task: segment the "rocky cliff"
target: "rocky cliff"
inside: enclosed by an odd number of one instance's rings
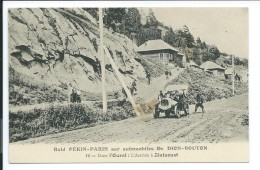
[[[18,73],[20,77],[26,77],[33,84],[39,84],[43,83],[51,87],[64,88],[71,82],[74,86],[84,91],[93,92],[101,92],[100,57],[98,54],[99,38],[99,30],[97,21],[88,13],[84,10],[71,8],[70,9],[56,8],[50,9],[42,8],[24,9],[26,8],[9,9],[9,68]],[[140,80],[145,78],[145,71],[141,64],[135,58],[139,57],[135,51],[136,45],[129,39],[125,36],[104,29],[104,43],[108,48],[110,53],[117,65],[126,82],[130,83],[133,78]],[[120,84],[114,72],[110,67],[108,58],[106,61],[106,81],[108,85],[107,90],[112,91],[120,89]]]

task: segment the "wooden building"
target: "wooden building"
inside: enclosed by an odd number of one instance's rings
[[[187,63],[187,67],[198,69],[202,69],[192,60],[191,60]]]
[[[224,77],[225,73],[225,68],[224,68],[221,66],[211,61],[207,61],[203,63],[199,66],[206,71],[208,71],[213,72],[211,73],[215,76],[223,77],[224,79],[225,75]]]
[[[137,52],[143,56],[154,60],[158,60],[165,64],[172,63],[176,64],[180,67],[181,67],[180,63],[182,63],[184,54],[179,53],[178,49],[175,48],[171,46],[162,40],[160,39],[156,40],[150,40],[138,47]]]
[[[225,79],[230,80],[232,80],[232,75],[234,71],[235,81],[242,81],[242,77],[240,72],[238,70],[234,70],[233,72],[233,68],[227,68],[225,71]]]

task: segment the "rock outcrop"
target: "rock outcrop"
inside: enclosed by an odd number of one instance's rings
[[[9,66],[20,74],[32,78],[34,82],[41,83],[41,82],[51,86],[58,86],[71,83],[76,87],[82,90],[92,92],[101,92],[101,74],[100,62],[98,53],[99,39],[99,31],[97,21],[88,13],[84,9],[74,8],[67,9],[59,8],[35,8],[29,9],[25,8],[9,9]],[[134,79],[145,79],[145,71],[141,64],[134,59],[139,57],[135,51],[136,45],[129,39],[126,36],[104,29],[104,43],[108,48],[111,54],[126,82],[129,83]],[[106,63],[106,81],[108,85],[108,91],[120,90],[121,86],[114,72],[109,66],[109,61],[107,58]]]

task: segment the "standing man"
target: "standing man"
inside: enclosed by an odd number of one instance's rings
[[[149,72],[147,72],[146,76],[148,80],[148,86],[150,84],[150,80],[151,76]]]
[[[75,88],[73,88],[72,91],[72,103],[75,103],[77,99],[77,93]]]
[[[136,88],[137,83],[136,85],[136,81],[135,78],[131,85],[131,92],[133,96],[136,91],[137,93],[137,86]]]
[[[76,94],[76,101],[77,103],[81,103],[81,93],[79,89],[77,89]]]
[[[124,88],[122,88],[122,92],[124,96],[124,100],[128,99],[127,98],[127,94]],[[128,88],[128,87],[127,86],[127,88]]]
[[[72,101],[72,97],[73,89],[71,83],[69,83],[68,90],[68,100],[70,104]]]
[[[204,100],[202,94],[201,96],[201,92],[198,92],[197,96],[196,97],[195,114],[197,111],[198,107],[201,107],[202,109],[202,113],[204,113],[204,105],[203,107]]]
[[[160,102],[163,97],[164,96],[162,91],[160,89],[160,92],[158,96],[158,99]]]
[[[168,69],[165,71],[166,79],[169,79],[168,75],[169,75]]]

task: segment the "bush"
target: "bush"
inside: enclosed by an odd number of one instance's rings
[[[26,111],[9,112],[9,136],[10,142],[13,142],[54,133],[76,129],[87,127],[89,127],[106,122],[113,121],[117,121],[125,119],[136,116],[128,103],[124,107],[120,106],[115,102],[111,102],[107,113],[105,115],[101,109],[96,107],[91,108],[85,104],[81,104],[75,103],[76,104],[56,105],[50,105],[46,108],[35,109]]]
[[[65,88],[55,87],[49,87],[47,84],[39,82],[37,83],[31,78],[20,73],[16,71],[10,66],[9,69],[9,90],[10,88],[9,97],[9,104],[16,105],[24,105],[42,103],[47,102],[49,103],[57,101],[58,102],[65,101],[67,96]]]

